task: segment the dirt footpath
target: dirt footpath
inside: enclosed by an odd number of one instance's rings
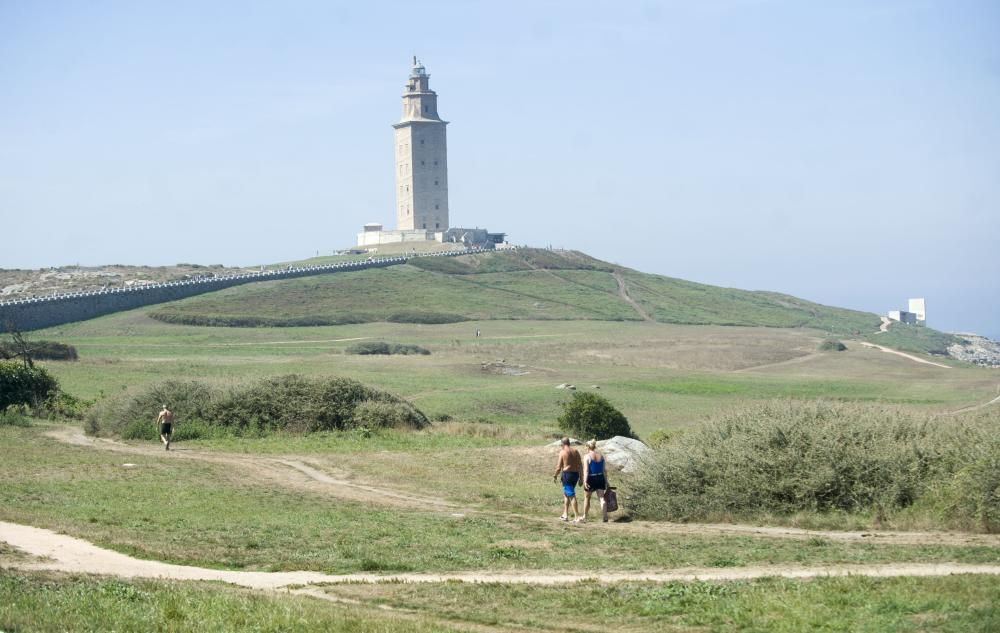
[[[956,574],[1000,575],[1000,565],[964,564],[954,563],[928,564],[854,565],[806,567],[796,566],[750,566],[742,568],[654,570],[631,572],[572,570],[545,570],[494,572],[486,570],[449,573],[361,574],[328,575],[317,572],[264,572],[217,570],[138,559],[98,547],[86,541],[47,530],[0,521],[0,540],[34,557],[28,560],[17,560],[3,564],[9,568],[109,575],[128,578],[152,578],[176,580],[214,580],[256,589],[274,589],[297,585],[344,583],[404,582],[417,583],[456,581],[486,583],[555,585],[589,579],[604,582],[637,581],[721,581],[744,580],[768,577],[807,578],[854,575],[880,577],[913,576],[940,576]]]

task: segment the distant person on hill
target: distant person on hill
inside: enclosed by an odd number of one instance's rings
[[[597,444],[596,438],[586,443],[589,451],[584,458],[583,479],[583,486],[586,493],[584,504],[583,521],[586,521],[589,511],[592,494],[596,491],[599,499],[602,512],[602,522],[608,522],[608,512],[605,500],[605,493],[608,487],[607,482],[604,456],[596,450]]]
[[[156,423],[159,428],[161,442],[165,445],[165,450],[169,450],[170,442],[173,428],[173,420],[174,416],[173,412],[169,409],[167,404],[164,404],[162,409],[158,415]]]
[[[570,445],[570,440],[567,436],[561,439],[561,446],[556,471],[553,477],[554,482],[560,475],[564,494],[564,511],[560,518],[563,522],[568,520],[569,509],[572,504],[574,520],[579,521],[578,505],[575,493],[575,489],[580,479],[580,474],[582,470],[582,460],[578,451]]]

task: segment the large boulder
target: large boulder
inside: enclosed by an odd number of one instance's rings
[[[652,450],[641,441],[622,436],[616,436],[610,439],[597,442],[598,451],[604,455],[608,464],[618,468],[623,472],[629,473],[639,469],[643,461],[652,455]]]

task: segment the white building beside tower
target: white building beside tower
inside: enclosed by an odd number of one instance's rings
[[[401,120],[394,125],[396,205],[396,229],[385,231],[381,223],[368,223],[358,235],[357,245],[366,247],[392,243],[426,241],[451,242],[474,246],[492,247],[504,241],[504,234],[490,233],[485,229],[464,229],[451,227],[449,217],[446,122],[440,118],[437,105],[437,95],[429,86],[430,76],[423,65],[414,56],[413,65],[404,88]]]

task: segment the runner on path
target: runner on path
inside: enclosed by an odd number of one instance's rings
[[[174,414],[169,409],[167,404],[164,404],[162,409],[159,414],[156,422],[159,428],[161,442],[165,445],[165,450],[169,450]]]

